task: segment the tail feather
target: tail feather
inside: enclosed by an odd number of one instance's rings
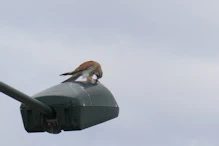
[[[68,72],[66,73],[60,74],[60,76],[70,75]]]
[[[77,77],[78,79],[81,75],[81,73],[76,73],[78,74],[73,74],[71,77],[61,83],[68,82],[72,82],[76,80],[77,80]]]
[[[68,75],[73,75],[77,73],[82,72],[80,71],[74,70],[76,71],[68,72],[64,73],[59,76],[63,76]]]

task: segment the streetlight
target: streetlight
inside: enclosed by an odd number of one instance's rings
[[[68,82],[59,84],[38,93],[31,97],[21,92],[2,82],[0,82],[0,91],[17,100],[22,102],[20,109],[23,121],[24,127],[27,132],[42,132],[46,131],[50,133],[59,133],[63,130],[66,131],[81,130],[98,124],[112,119],[117,117],[119,113],[119,108],[117,104],[115,99],[111,93],[105,86],[98,82],[94,84],[87,82]]]

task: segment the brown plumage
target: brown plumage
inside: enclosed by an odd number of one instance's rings
[[[101,66],[98,62],[92,61],[89,61],[85,62],[78,67],[73,71],[71,72],[67,72],[60,75],[73,75],[70,78],[62,82],[62,83],[67,82],[73,81],[77,80],[81,75],[83,78],[87,78],[87,81],[92,82],[97,82],[99,78],[101,78],[103,74],[101,67]],[[95,74],[97,77],[97,79],[95,80],[91,77]]]

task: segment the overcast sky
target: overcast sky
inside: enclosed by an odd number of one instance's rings
[[[5,95],[0,94],[0,145],[15,146],[105,146],[131,146],[135,145],[156,146],[219,146],[219,140],[219,48],[219,9],[217,0],[155,0],[151,1],[145,0],[115,0],[107,1],[95,0],[91,1],[87,0],[61,0],[39,0],[35,1],[25,0],[0,0],[0,80],[30,95],[60,83],[67,78],[58,76],[64,72],[73,70],[84,61],[91,60],[98,61],[102,66],[104,74],[100,81],[113,93],[120,108],[120,113],[118,118],[81,131],[71,132],[62,132],[57,135],[46,133],[27,133],[24,129],[19,109],[20,103]]]

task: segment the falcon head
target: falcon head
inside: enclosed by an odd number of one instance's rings
[[[99,79],[102,77],[102,76],[98,74],[95,74],[98,80]]]
[[[98,82],[98,78],[99,79],[102,77],[103,73],[101,72],[95,72],[96,78],[97,76],[96,83]]]

